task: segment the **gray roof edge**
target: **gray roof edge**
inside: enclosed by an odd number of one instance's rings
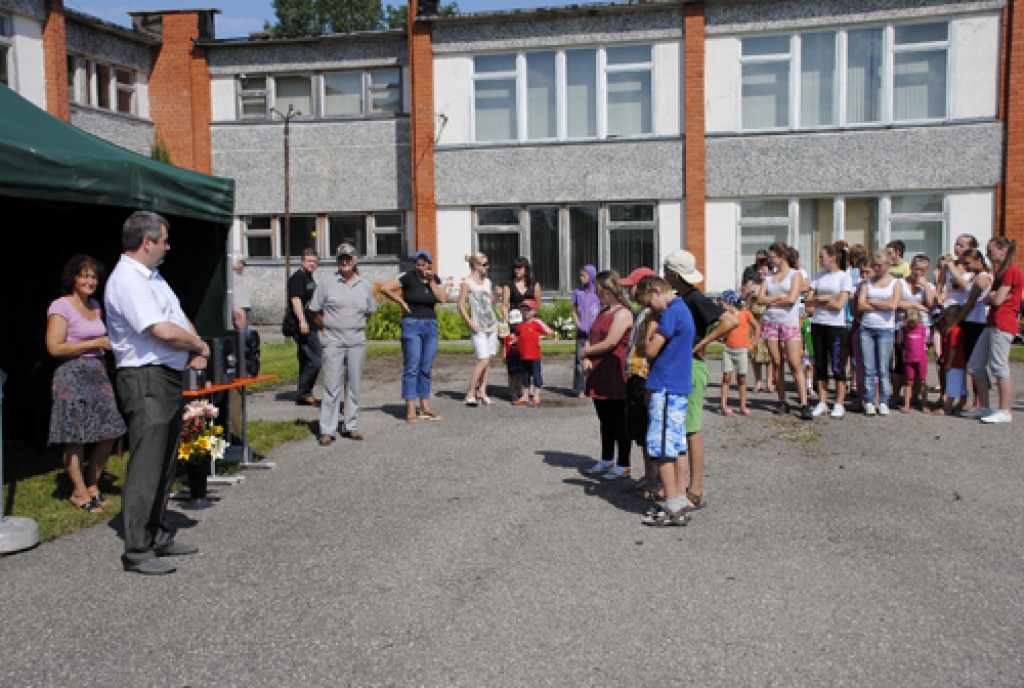
[[[162,40],[134,30],[70,8],[65,7],[64,11],[66,19],[82,24],[147,45],[153,46],[162,45]]]
[[[430,15],[417,17],[416,21],[435,23],[456,23],[460,21],[474,22],[518,18],[526,19],[601,13],[618,13],[632,11],[644,11],[676,9],[701,0],[649,0],[645,2],[605,2],[519,9],[485,11],[468,13]]]

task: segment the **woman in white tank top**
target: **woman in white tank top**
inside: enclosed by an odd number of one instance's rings
[[[762,282],[758,303],[765,306],[762,336],[767,342],[776,377],[776,390],[779,397],[779,404],[775,412],[779,414],[789,414],[789,407],[785,394],[785,374],[784,363],[788,364],[799,394],[801,419],[813,420],[812,412],[807,402],[807,391],[802,362],[802,340],[800,330],[800,295],[804,288],[802,275],[793,267],[796,262],[793,249],[777,241],[769,249],[769,261],[777,270]]]
[[[471,373],[467,394],[464,401],[465,405],[474,406],[481,404],[490,405],[494,403],[486,394],[491,360],[497,351],[497,321],[493,307],[494,302],[491,281],[486,277],[489,267],[487,256],[481,252],[465,257],[471,268],[471,275],[461,284],[458,302],[458,310],[472,332],[471,338],[474,346],[476,361]]]
[[[969,361],[985,328],[987,313],[987,308],[984,301],[992,286],[992,276],[979,249],[968,249],[963,251],[958,261],[962,273],[972,275],[966,295],[957,316],[945,326],[946,331],[959,324],[963,332],[965,352]],[[975,394],[973,403],[965,406],[964,412],[970,412],[979,408],[977,395]],[[968,372],[966,382],[968,391],[976,389]]]
[[[858,298],[858,309],[861,314],[860,339],[864,371],[864,415],[873,416],[877,411],[879,415],[889,415],[888,401],[891,394],[890,367],[895,337],[895,312],[898,305],[900,282],[889,273],[891,261],[887,252],[883,250],[875,253],[872,264],[874,274],[871,279],[863,282]],[[876,387],[876,375],[879,383]]]

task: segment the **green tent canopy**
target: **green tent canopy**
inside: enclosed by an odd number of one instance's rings
[[[139,155],[96,137],[45,113],[0,83],[0,196],[151,210],[160,213],[226,224],[232,222],[234,205],[234,181],[177,168]]]

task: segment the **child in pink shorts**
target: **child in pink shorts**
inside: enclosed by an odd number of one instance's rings
[[[901,412],[907,413],[911,411],[912,403],[919,403],[922,411],[928,413],[927,400],[926,381],[928,370],[928,361],[927,344],[929,336],[928,329],[922,322],[921,311],[917,308],[910,308],[905,311],[906,315],[900,335],[903,341],[904,359],[904,375],[907,383],[904,389],[904,405]]]

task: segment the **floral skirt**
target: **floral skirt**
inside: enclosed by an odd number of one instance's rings
[[[52,402],[49,437],[49,444],[86,444],[109,438],[121,436],[128,431],[117,407],[112,386],[106,372],[104,360],[98,357],[79,357],[61,364],[54,373],[52,385]]]

